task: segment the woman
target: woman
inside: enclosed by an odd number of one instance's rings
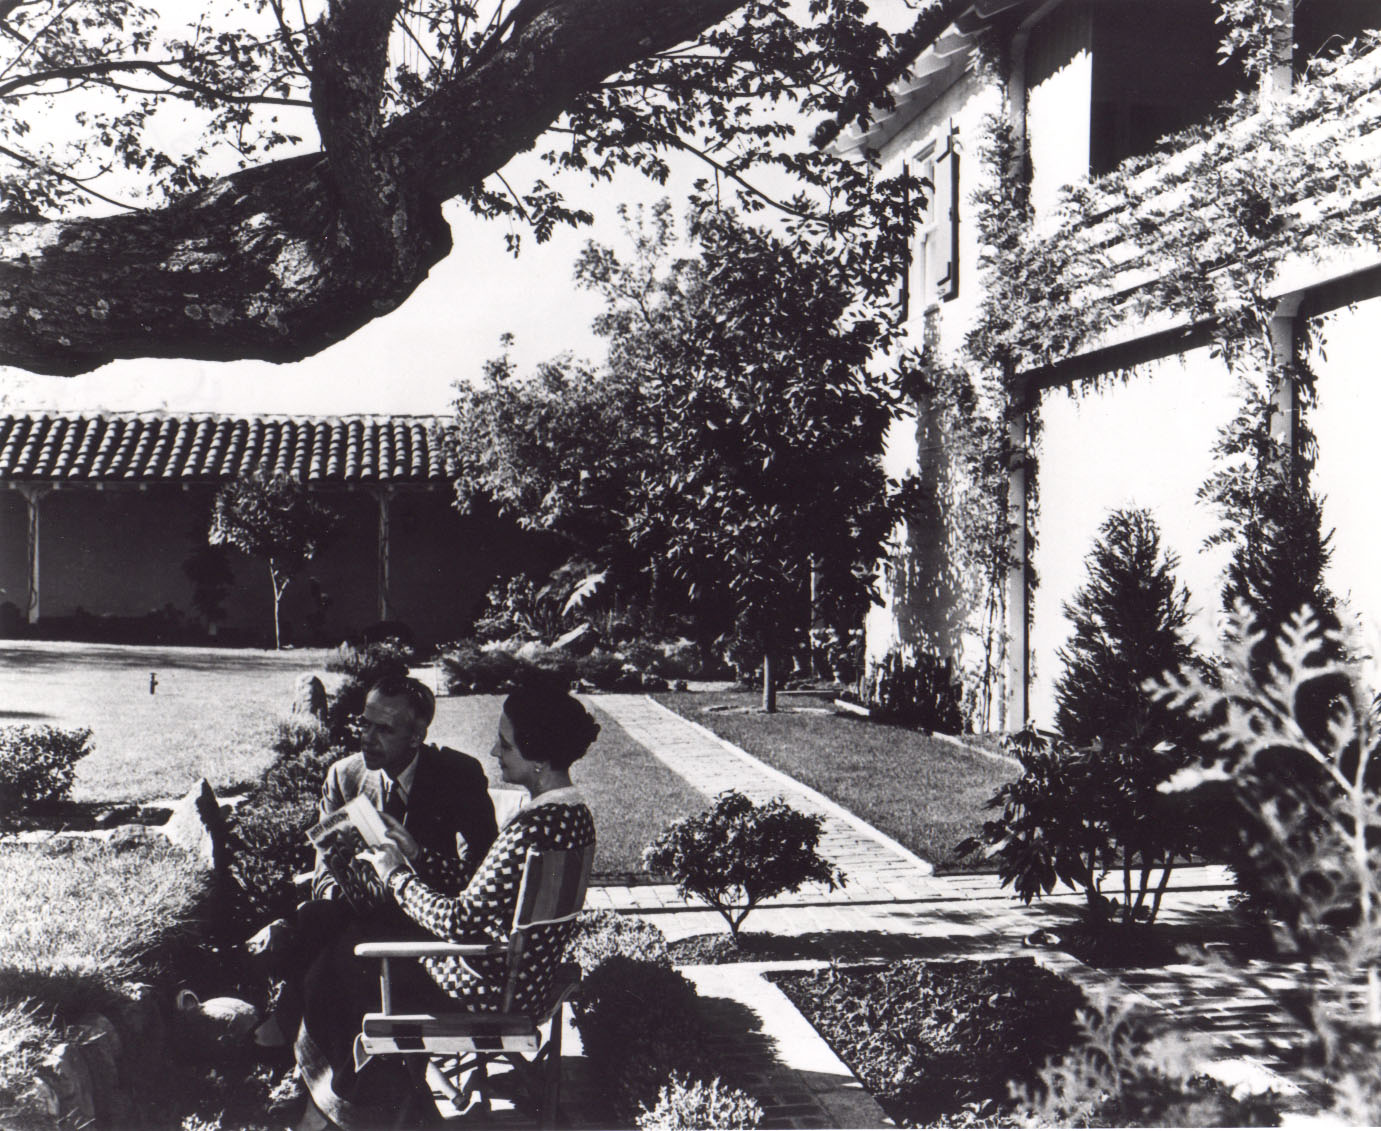
[[[390,842],[360,854],[376,871],[388,893],[411,919],[441,940],[460,942],[505,942],[510,927],[528,851],[593,847],[596,838],[590,811],[570,780],[569,767],[586,752],[601,729],[586,709],[565,690],[535,687],[517,690],[505,700],[492,755],[497,758],[505,782],[525,787],[528,798],[502,829],[468,886],[454,898],[433,890],[407,868],[406,859],[417,847],[399,823],[389,820]],[[371,1061],[356,1072],[350,1052],[364,1012],[377,1007],[377,1000],[343,1002],[323,1000],[319,1016],[306,1016],[298,1039],[298,1063],[311,1098],[300,1130],[313,1131],[330,1121],[346,1129],[378,1127],[383,1112],[399,1113],[413,1099],[393,1057]],[[411,964],[400,964],[397,973],[412,972],[405,984],[395,979],[395,993],[410,1006],[435,1004],[441,988],[452,1000],[442,999],[444,1007],[488,1012],[498,1009],[505,976],[505,959],[425,959],[428,978]],[[545,976],[524,984],[516,1008],[523,1009],[545,994],[574,924],[566,923],[547,928],[550,936],[534,942],[550,960]]]

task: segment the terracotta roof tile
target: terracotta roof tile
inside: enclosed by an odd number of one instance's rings
[[[448,422],[441,417],[365,417],[326,418],[97,413],[86,415],[38,414],[0,415],[0,481],[214,481],[243,473],[287,474],[306,482],[336,483],[359,482],[447,482],[455,476],[455,460],[447,451]]]

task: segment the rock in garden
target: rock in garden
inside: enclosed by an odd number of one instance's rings
[[[81,1126],[96,1120],[96,1110],[92,1078],[84,1057],[76,1045],[64,1042],[53,1049],[38,1070],[39,1079],[46,1089],[40,1089],[46,1105],[61,1125]]]
[[[182,988],[176,996],[181,1035],[203,1054],[219,1049],[232,1049],[247,1045],[259,1022],[258,1012],[250,1003],[234,997],[215,997],[202,1002],[192,990]]]
[[[78,1044],[91,1078],[95,1108],[104,1116],[108,1117],[113,1107],[118,1079],[118,1061],[121,1049],[120,1037],[110,1019],[101,1013],[93,1012],[85,1015],[77,1025]]]
[[[127,1056],[144,1065],[157,1063],[163,1060],[166,1030],[164,1018],[156,989],[148,983],[131,982],[121,985],[122,1000],[116,1008],[116,1020],[124,1039],[124,1051]]]
[[[213,867],[218,863],[218,851],[224,843],[225,823],[214,793],[206,780],[202,779],[177,805],[162,830],[171,843],[191,853]]]
[[[308,715],[324,723],[327,713],[327,695],[322,681],[318,676],[308,673],[299,676],[295,684],[292,713]]]

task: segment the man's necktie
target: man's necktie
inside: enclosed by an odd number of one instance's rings
[[[395,782],[386,779],[384,783],[384,791],[382,812],[401,821],[405,818],[406,811],[406,801],[400,788]]]

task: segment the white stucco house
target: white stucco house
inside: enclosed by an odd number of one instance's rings
[[[1374,216],[1381,198],[1381,50],[1366,47],[1366,30],[1381,25],[1381,6],[1367,0],[1278,0],[1268,12],[1278,22],[1275,65],[1252,70],[1220,60],[1219,6],[1212,0],[942,0],[920,7],[915,33],[890,88],[896,106],[834,142],[847,153],[876,155],[887,173],[905,167],[931,183],[902,296],[910,344],[959,361],[987,296],[977,197],[995,174],[979,157],[998,120],[1022,150],[1035,232],[1066,239],[1105,226],[1098,267],[1080,275],[1069,303],[1117,301],[1119,314],[1094,334],[1027,359],[1010,373],[1015,437],[1034,435],[1040,506],[1031,517],[1032,546],[1021,545],[1028,469],[1015,459],[1008,475],[1016,561],[1005,580],[1005,653],[992,678],[991,711],[979,724],[999,729],[1052,721],[1058,650],[1070,633],[1063,605],[1084,581],[1083,561],[1101,522],[1114,507],[1150,507],[1179,563],[1203,645],[1214,641],[1226,551],[1203,546],[1218,517],[1197,495],[1212,469],[1214,439],[1241,404],[1238,379],[1215,352],[1215,317],[1156,299],[1177,267],[1141,255],[1157,225],[1182,221],[1186,209],[1198,208],[1207,248],[1230,219],[1185,199],[1176,175],[1213,137],[1158,149],[1159,138],[1212,118],[1241,91],[1254,98],[1240,144],[1223,176],[1289,178],[1291,146],[1337,161],[1338,182],[1297,201],[1281,219],[1287,235],[1263,282],[1271,339],[1286,353],[1303,325],[1314,327],[1310,361],[1316,377],[1309,423],[1318,441],[1312,484],[1325,498],[1325,527],[1334,529],[1330,586],[1360,620],[1381,624],[1381,496],[1367,477],[1381,406],[1381,248],[1374,241],[1319,237],[1328,215]],[[955,609],[952,591],[913,578],[904,586],[892,579],[866,627],[869,662],[906,648],[957,652],[974,678],[975,609]],[[886,457],[893,472],[922,472],[947,440],[931,426],[923,399],[894,427]],[[1320,110],[1312,61],[1344,50],[1347,92]],[[923,572],[945,567],[934,547],[945,541],[921,519],[900,538]],[[1280,428],[1290,430],[1297,411],[1291,388],[1279,388]],[[1284,106],[1277,145],[1256,124]],[[1139,162],[1136,179],[1104,189],[1129,160]],[[1225,266],[1205,260],[1199,283]]]

